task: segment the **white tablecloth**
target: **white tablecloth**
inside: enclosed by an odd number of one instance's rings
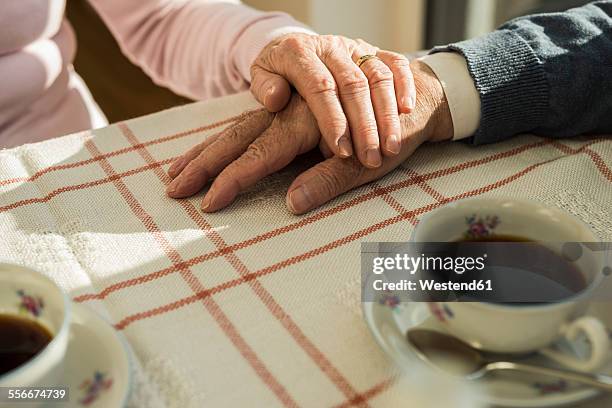
[[[263,181],[227,209],[215,214],[203,214],[197,209],[202,195],[181,202],[168,199],[164,193],[167,166],[184,150],[233,121],[244,110],[257,106],[249,95],[243,94],[203,103],[195,103],[117,125],[0,152],[0,258],[34,267],[52,277],[78,302],[85,303],[105,314],[128,339],[146,381],[153,383],[162,400],[175,401],[175,406],[308,406],[353,405],[392,406],[406,401],[406,391],[394,378],[393,367],[373,341],[362,319],[360,308],[359,241],[406,241],[419,217],[446,202],[473,196],[509,196],[535,199],[562,208],[588,222],[603,240],[612,240],[612,139],[579,138],[554,141],[532,136],[517,137],[503,143],[475,148],[459,142],[424,146],[399,169],[376,183],[359,188],[302,217],[291,215],[285,207],[285,189],[300,169],[297,165]]]

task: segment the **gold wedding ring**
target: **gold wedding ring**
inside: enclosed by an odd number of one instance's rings
[[[358,58],[357,62],[356,60],[356,65],[359,67],[361,67],[367,60],[372,59],[376,59],[380,60],[381,59],[377,56],[372,54],[367,54]]]

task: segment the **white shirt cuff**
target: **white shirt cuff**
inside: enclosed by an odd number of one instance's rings
[[[481,116],[480,109],[480,98],[475,86],[474,82],[469,73],[466,61],[463,56],[455,52],[439,52],[422,57],[421,60],[429,66],[442,84],[449,107],[452,119],[454,131],[453,140],[457,140],[472,136],[478,128]]]

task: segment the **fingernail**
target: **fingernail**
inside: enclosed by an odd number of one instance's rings
[[[342,136],[337,142],[339,153],[341,157],[348,157],[352,155],[352,147],[351,143],[346,136]]]
[[[414,109],[414,105],[415,103],[412,97],[413,96],[404,96],[403,98],[402,96],[401,102],[403,110],[410,111],[411,111]]]
[[[275,90],[275,86],[270,86],[267,90],[264,97],[264,105],[267,105],[269,101],[269,98],[274,94]]]
[[[205,212],[207,210],[211,207],[212,201],[212,199],[208,193],[204,198],[201,204],[201,210]]]
[[[178,182],[176,178],[175,180],[170,183],[167,187],[166,191],[167,195],[172,197],[176,192],[178,188]]]
[[[389,135],[386,140],[386,150],[393,154],[397,154],[399,153],[401,148],[400,143],[398,136],[393,134],[394,135]]]
[[[411,110],[415,108],[416,104],[416,100],[414,95],[409,95],[408,100],[408,106]]]
[[[293,212],[300,213],[306,212],[308,210],[314,205],[309,194],[308,189],[306,185],[303,185],[291,191],[289,195],[289,205],[293,211]]]
[[[374,168],[379,167],[381,164],[381,158],[380,153],[378,148],[369,148],[366,152],[365,157],[366,155],[366,163],[370,166]]]

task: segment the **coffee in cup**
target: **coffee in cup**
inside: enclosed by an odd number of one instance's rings
[[[499,353],[525,353],[538,351],[555,361],[570,368],[583,371],[592,371],[603,365],[609,358],[610,340],[605,326],[595,317],[584,315],[590,300],[590,295],[601,283],[602,260],[592,253],[583,257],[572,265],[550,269],[556,274],[554,281],[567,289],[567,294],[561,293],[556,301],[506,304],[479,300],[467,302],[440,302],[430,305],[439,310],[445,310],[447,318],[440,319],[448,332],[476,348]],[[522,200],[498,198],[476,198],[455,202],[439,208],[421,219],[413,234],[413,242],[441,242],[475,240],[524,241],[533,241],[542,246],[542,252],[547,260],[563,265],[560,255],[565,242],[595,242],[599,240],[585,224],[559,209],[548,207],[536,202]],[[583,359],[563,352],[550,345],[562,337],[573,342],[581,334],[590,342],[590,355]],[[524,288],[540,290],[542,286],[525,283]],[[538,277],[532,274],[531,279]],[[551,286],[545,290],[553,290]]]

